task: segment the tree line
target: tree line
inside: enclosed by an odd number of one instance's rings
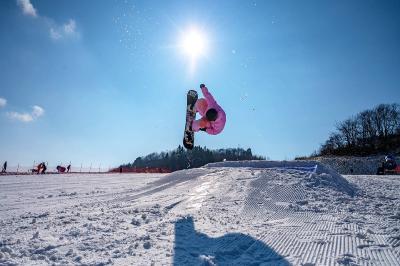
[[[208,163],[224,161],[225,160],[229,161],[252,160],[265,160],[265,157],[253,155],[251,149],[234,148],[211,150],[205,147],[196,146],[191,150],[187,150],[181,145],[176,149],[171,151],[158,153],[152,153],[145,156],[137,158],[131,163],[121,165],[122,168],[151,168],[166,169],[173,171],[184,169],[200,167]]]
[[[325,143],[321,145],[319,155],[358,155],[363,156],[382,153],[396,153],[400,152],[400,108],[399,104],[380,104],[374,108],[360,112],[360,113],[341,122],[337,123],[335,132],[331,133],[328,139]]]

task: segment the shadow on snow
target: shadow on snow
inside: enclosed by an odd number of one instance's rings
[[[175,224],[174,265],[261,265],[291,265],[287,260],[262,242],[244,234],[238,233],[230,233],[220,237],[214,238],[209,237],[205,234],[196,231],[194,227],[193,217],[179,219]]]

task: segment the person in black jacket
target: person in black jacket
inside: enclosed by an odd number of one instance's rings
[[[5,161],[3,165],[2,172],[2,173],[6,173],[7,167],[7,161]]]
[[[395,170],[397,166],[395,158],[393,155],[389,155],[385,156],[385,158],[384,165],[386,170]]]
[[[45,174],[45,172],[47,169],[46,165],[43,161],[42,165],[42,169],[41,174]]]

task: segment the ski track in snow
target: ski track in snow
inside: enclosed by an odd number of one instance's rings
[[[245,163],[236,164],[227,162],[226,164],[211,164],[202,168],[179,171],[169,174],[79,174],[15,176],[0,176],[0,265],[228,265],[400,265],[400,176],[339,176],[327,169],[314,171],[309,162],[303,167],[289,167],[287,163],[268,165]]]

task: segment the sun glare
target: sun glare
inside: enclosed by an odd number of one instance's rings
[[[191,28],[191,29],[184,33],[182,37],[181,44],[182,49],[184,54],[188,56],[192,59],[199,58],[197,57],[201,56],[205,55],[207,48],[207,40],[205,34],[197,29],[193,28]]]

